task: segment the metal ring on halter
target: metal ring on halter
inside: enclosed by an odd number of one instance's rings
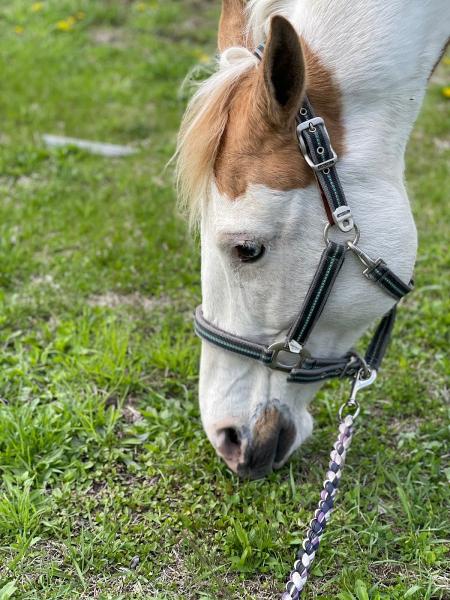
[[[327,223],[324,230],[324,239],[327,246],[330,242],[329,236],[329,232],[330,228],[334,226],[334,224],[328,223]],[[355,223],[353,226],[355,233],[354,239],[352,241],[350,240],[353,245],[355,245],[359,242],[360,236],[360,232],[359,228]]]
[[[367,379],[370,377],[371,373],[371,369],[366,360],[364,356],[355,350],[351,350],[351,355],[353,358],[361,363],[361,366],[359,370],[361,374],[361,370],[362,371],[363,379]]]

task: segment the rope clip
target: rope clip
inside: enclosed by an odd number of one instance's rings
[[[385,264],[381,258],[373,259],[356,244],[359,242],[351,241],[346,241],[347,246],[355,255],[366,268],[364,269],[363,274],[367,279],[372,279],[372,275],[373,271],[381,265]]]
[[[377,376],[377,371],[374,369],[369,369],[367,374],[364,368],[361,368],[355,377],[352,387],[349,399],[339,408],[339,418],[341,422],[344,420],[344,413],[345,409],[354,409],[354,412],[349,414],[352,416],[353,420],[357,418],[360,412],[360,405],[356,398],[359,391],[373,384]]]

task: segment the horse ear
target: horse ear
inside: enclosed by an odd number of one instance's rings
[[[245,46],[245,36],[246,18],[245,14],[246,0],[222,0],[222,10],[219,27],[218,40],[218,47],[221,54],[228,48],[235,46]]]
[[[262,66],[262,77],[268,113],[268,117],[277,124],[290,124],[300,107],[306,83],[306,70],[303,52],[298,34],[288,20],[280,16],[273,16],[268,39],[265,47]]]

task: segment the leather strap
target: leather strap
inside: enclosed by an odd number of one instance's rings
[[[314,171],[321,193],[324,204],[330,223],[335,224],[343,231],[350,231],[354,225],[353,218],[344,193],[335,165],[338,158],[332,147],[328,132],[322,118],[317,118],[307,97],[305,96],[303,103],[296,116],[297,126],[297,135],[301,151],[306,161]],[[254,50],[254,54],[261,62],[265,45],[261,44]]]

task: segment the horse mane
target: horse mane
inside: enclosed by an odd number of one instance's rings
[[[292,14],[292,6],[293,0],[249,0],[247,7],[247,33],[251,39],[256,40],[256,45],[266,38],[271,17],[275,15],[281,15],[287,18]]]
[[[177,141],[177,147],[174,157],[176,161],[176,177],[179,205],[189,214],[191,225],[197,223],[200,215],[202,204],[208,197],[216,159],[222,137],[227,123],[229,103],[236,87],[246,73],[258,66],[259,61],[249,49],[242,47],[232,47],[224,51],[218,60],[216,73],[198,85],[197,89],[188,105],[181,124]],[[285,13],[290,0],[250,0],[247,7],[247,38],[260,41],[265,38],[265,27],[274,14]]]

